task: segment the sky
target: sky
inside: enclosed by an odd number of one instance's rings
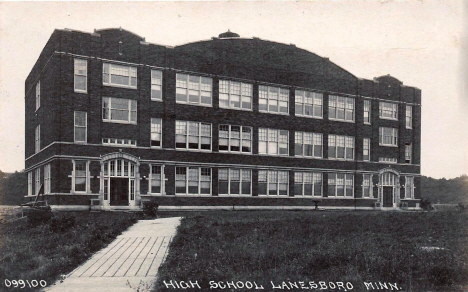
[[[214,2],[129,2],[0,2],[0,170],[7,172],[24,170],[24,82],[54,29],[68,28],[90,32],[96,29],[121,27],[145,38],[149,42],[173,46],[195,41],[209,39],[229,29],[243,37],[258,37],[262,39],[295,45],[324,57],[328,57],[333,62],[359,77],[369,79],[379,76],[389,74],[401,80],[406,85],[422,89],[422,153],[421,174],[437,178],[452,178],[468,173],[468,83],[463,82],[468,79],[468,1],[457,0],[399,1],[384,0],[378,1],[338,1]]]

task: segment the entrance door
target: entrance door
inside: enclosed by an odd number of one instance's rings
[[[393,207],[393,187],[388,186],[384,186],[383,189],[383,207]]]
[[[129,194],[129,179],[127,178],[111,178],[110,181],[110,205],[117,206],[128,206],[129,202],[128,196]]]

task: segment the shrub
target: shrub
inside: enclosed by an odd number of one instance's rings
[[[45,223],[49,222],[53,216],[52,209],[51,211],[50,205],[46,207],[36,208],[32,208],[27,211],[28,223],[31,226],[36,226]]]
[[[143,207],[143,214],[148,217],[157,217],[157,213],[159,205],[155,202],[153,201],[147,201],[149,202],[144,202]]]
[[[72,228],[76,225],[76,217],[72,215],[65,215],[61,217],[53,217],[50,222],[49,225],[51,231],[55,233],[61,233],[66,231]]]
[[[422,198],[421,197],[420,207],[424,210],[428,211],[433,210],[433,208],[431,202],[429,200]]]

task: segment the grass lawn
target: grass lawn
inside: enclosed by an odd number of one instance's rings
[[[11,290],[5,286],[5,279],[12,280],[45,280],[49,286],[62,275],[71,271],[97,251],[110,242],[123,231],[136,222],[135,214],[111,212],[67,212],[57,214],[58,222],[65,222],[75,221],[74,226],[60,229],[60,223],[54,231],[49,223],[44,223],[34,227],[29,226],[26,219],[3,224],[0,225],[0,269],[1,291]],[[27,283],[25,288],[20,291],[29,291]],[[69,219],[75,216],[75,220]],[[59,219],[65,217],[64,221]]]
[[[296,289],[294,285],[300,285],[299,281],[305,282],[306,287],[322,292],[320,282],[324,282],[329,291],[344,291],[337,282],[351,283],[354,291],[367,291],[364,282],[372,282],[374,289],[384,290],[377,282],[396,284],[400,291],[468,291],[468,212],[441,213],[407,212],[365,212],[255,211],[239,212],[216,212],[192,213],[184,219],[171,245],[169,255],[160,269],[155,291],[177,291],[182,289],[166,288],[164,282],[174,281],[186,288],[188,281],[196,281],[202,290],[221,291],[247,291],[247,280],[263,286],[265,291],[271,291],[280,286],[282,291],[308,291],[304,288]],[[244,282],[244,289],[235,289],[229,281],[233,281],[237,288],[242,286],[238,281]],[[184,289],[184,291],[200,291],[200,289]],[[217,283],[210,286],[210,280]]]

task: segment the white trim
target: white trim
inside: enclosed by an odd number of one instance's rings
[[[132,124],[136,125],[138,122],[138,101],[134,99],[124,98],[113,97],[103,96],[101,99],[102,104],[101,105],[101,111],[104,110],[107,112],[108,117],[106,118],[104,117],[104,113],[102,113],[102,121],[104,122],[115,123],[128,124]],[[114,109],[112,106],[112,100],[123,100],[127,101],[127,119],[126,121],[122,120],[116,120],[112,119],[112,110]],[[132,121],[132,112],[134,112],[135,112],[135,121]],[[132,102],[135,102],[135,110],[133,111],[132,108]],[[106,107],[104,107],[105,103],[104,102],[107,98],[107,103]]]
[[[176,164],[175,170],[174,189],[174,193],[176,196],[191,197],[195,197],[212,196],[213,192],[213,186],[212,188],[213,180],[213,174],[212,167],[200,166],[186,166],[188,165],[182,166],[183,165],[177,166]],[[198,190],[197,194],[195,194],[189,193],[189,182],[194,180],[190,180],[190,171],[191,167],[193,169],[197,169],[198,177],[197,184],[198,182]],[[208,182],[202,180],[202,168],[206,168],[210,170],[210,180],[209,182],[210,190],[209,194],[202,194],[201,192],[202,188],[201,186],[202,182]],[[177,181],[181,181],[183,180],[177,179],[177,168],[185,168],[185,193],[177,193]]]
[[[88,64],[87,60],[82,59],[78,58],[74,58],[74,92],[81,93],[87,93],[88,85],[88,73],[87,75],[88,69]],[[76,86],[77,85],[76,78],[78,76],[80,76],[85,78],[85,89],[77,89]],[[77,71],[77,61],[85,61],[85,73],[83,74],[78,74]]]
[[[253,152],[253,127],[249,126],[245,126],[226,124],[219,124],[218,127],[218,152],[221,153],[247,154],[252,154]],[[239,141],[239,151],[235,151],[231,150],[231,139],[238,139]],[[228,137],[221,137],[220,133],[221,131],[220,127],[222,126],[228,126]],[[233,126],[235,127],[239,127],[239,138],[232,138],[232,134],[231,136],[232,131],[231,130]],[[228,146],[228,150],[221,150],[220,147],[221,145],[220,140],[222,139],[227,139],[228,143],[227,148]],[[250,147],[249,145],[250,151],[248,152],[243,152],[242,149],[243,145],[243,141],[250,141]],[[250,139],[244,139],[243,136],[243,129],[245,128],[249,128],[250,130]]]
[[[162,70],[158,70],[151,68],[150,73],[150,97],[151,101],[157,101],[162,102],[163,100],[163,72]],[[160,88],[160,90],[161,98],[154,98],[153,95],[153,85],[161,87]],[[154,83],[153,82],[153,72],[159,72],[160,74],[160,84]]]
[[[221,77],[218,81],[219,89],[219,108],[228,109],[240,110],[249,111],[253,111],[253,89],[254,85],[253,83],[249,83],[233,80],[229,80],[221,79]],[[237,107],[231,106],[231,96],[235,94],[231,94],[232,83],[239,83],[239,107]],[[246,97],[250,98],[250,108],[243,108],[242,105],[242,97]],[[221,95],[227,95],[228,99],[227,100],[228,105],[226,106],[221,106]],[[244,95],[243,93],[243,89],[246,85],[250,86],[250,95]],[[227,93],[221,91],[221,82],[227,82]]]
[[[213,78],[200,75],[189,74],[181,73],[176,72],[175,87],[175,104],[183,104],[208,107],[213,107]],[[199,78],[198,83],[198,89],[190,89],[190,77],[194,77]],[[190,90],[197,91],[198,95],[199,101],[196,103],[190,101]],[[185,101],[178,100],[177,95],[178,97],[177,89],[181,88],[186,91],[185,95],[186,99]],[[210,79],[210,89],[209,91],[202,89],[202,78]],[[185,87],[178,85],[178,75],[186,75],[185,82]],[[203,97],[202,92],[209,92],[210,103],[208,104],[202,102]]]
[[[366,173],[379,174],[381,171],[376,171],[340,169],[311,168],[280,166],[267,166],[263,165],[241,164],[225,164],[215,163],[193,162],[185,161],[163,160],[157,160],[141,159],[139,163],[154,163],[170,165],[177,165],[181,166],[192,165],[212,167],[237,168],[268,169],[269,168],[282,170],[301,171],[318,171],[328,173],[336,172],[355,173]],[[45,160],[35,164],[24,170],[27,171],[32,171],[35,167],[43,165],[55,159],[68,159],[72,160],[74,159],[81,160],[88,159],[86,160],[100,161],[101,157],[107,156],[108,154],[99,157],[64,155],[55,155],[50,157]],[[422,175],[418,173],[407,173],[401,172],[400,175],[408,175],[416,177],[421,177]],[[110,153],[111,155],[118,154],[119,152]],[[379,162],[370,162],[374,164]],[[399,164],[404,165],[409,166],[408,164]],[[98,144],[97,144],[97,146],[103,146]],[[354,161],[349,163],[355,163]],[[383,162],[378,164],[384,164]],[[391,164],[394,165],[399,165],[397,164]],[[410,165],[415,166],[417,165]]]
[[[252,177],[252,169],[242,168],[218,168],[218,196],[233,197],[252,197],[253,192],[252,191],[252,184],[253,186]],[[234,182],[239,182],[239,194],[231,194],[231,187],[232,177],[231,173],[234,169],[239,171],[239,180]],[[243,194],[242,191],[242,187],[244,182],[250,184],[249,193],[250,194]],[[220,175],[219,173],[221,169],[227,170],[227,182],[226,180],[222,180],[220,179]],[[219,187],[222,182],[227,183],[227,194],[225,193],[221,194],[220,189],[220,187]],[[247,171],[251,174],[249,180],[244,180],[243,177],[243,173]]]
[[[89,167],[90,161],[85,159],[73,159],[72,162],[72,172],[71,177],[72,179],[71,194],[90,194],[90,178]],[[85,191],[77,191],[75,190],[76,184],[76,161],[81,161],[86,163],[85,168]]]
[[[193,121],[179,120],[175,120],[175,133],[174,137],[175,141],[174,147],[175,145],[175,150],[181,151],[209,152],[212,153],[213,143],[213,124],[204,122]],[[189,129],[190,123],[194,123],[198,124],[198,149],[190,148],[189,149],[190,128]],[[202,136],[201,128],[202,124],[209,125],[210,127],[210,149],[201,149],[201,144],[202,146],[201,139],[203,137],[208,137],[206,136]],[[184,135],[185,139],[185,148],[178,148],[177,145],[177,136],[180,135]],[[184,123],[185,123],[185,134],[177,134],[177,122]]]
[[[134,66],[132,66],[117,64],[110,62],[104,62],[103,60],[102,73],[102,84],[105,86],[119,87],[123,88],[136,89],[138,88],[138,68]],[[112,66],[115,66],[126,67],[128,71],[128,75],[118,75],[116,76],[121,76],[128,77],[128,81],[129,81],[128,85],[124,84],[112,83]],[[132,74],[132,68],[136,70],[135,71],[136,76],[131,76]],[[104,82],[104,76],[107,75],[108,82]],[[109,72],[105,73],[105,68],[107,64],[108,66],[108,71]],[[135,78],[135,85],[132,85],[132,78]]]
[[[85,111],[74,111],[74,142],[77,143],[87,143],[87,112]],[[78,128],[84,128],[85,132],[85,136],[84,141],[77,141],[76,134],[77,127]],[[85,125],[83,126],[78,126],[76,125],[76,121],[77,113],[84,113],[84,119]]]
[[[266,184],[266,187],[265,194],[260,194],[260,191],[257,192],[258,197],[289,197],[289,171],[287,170],[283,170],[276,168],[260,168],[262,169],[258,169],[258,175],[257,186],[259,190],[260,188],[260,183]],[[285,172],[286,174],[286,194],[280,194],[280,184],[285,184],[285,182],[281,182],[280,179],[280,172],[284,174]],[[270,194],[270,184],[272,184],[275,183],[276,185],[276,194]],[[266,174],[266,181],[264,181],[260,182],[260,172],[265,170]],[[276,173],[276,182],[272,182],[269,174],[273,174]]]
[[[285,85],[281,86],[282,87],[264,85],[259,83],[258,88],[258,104],[259,108],[258,112],[263,113],[275,114],[280,115],[290,115],[290,93],[289,86]],[[270,100],[276,100],[277,102],[277,110],[279,111],[270,111]],[[280,103],[282,102],[286,102],[287,106],[287,112],[281,112],[280,109],[281,108]],[[260,107],[260,100],[266,100],[266,105],[267,109],[265,110],[261,110]],[[260,87],[266,87],[266,98],[261,97],[260,91],[261,93]],[[272,88],[277,90],[277,94],[276,99],[272,98],[270,91]],[[286,91],[287,93],[287,97],[286,101],[282,100],[281,99],[281,91]]]

